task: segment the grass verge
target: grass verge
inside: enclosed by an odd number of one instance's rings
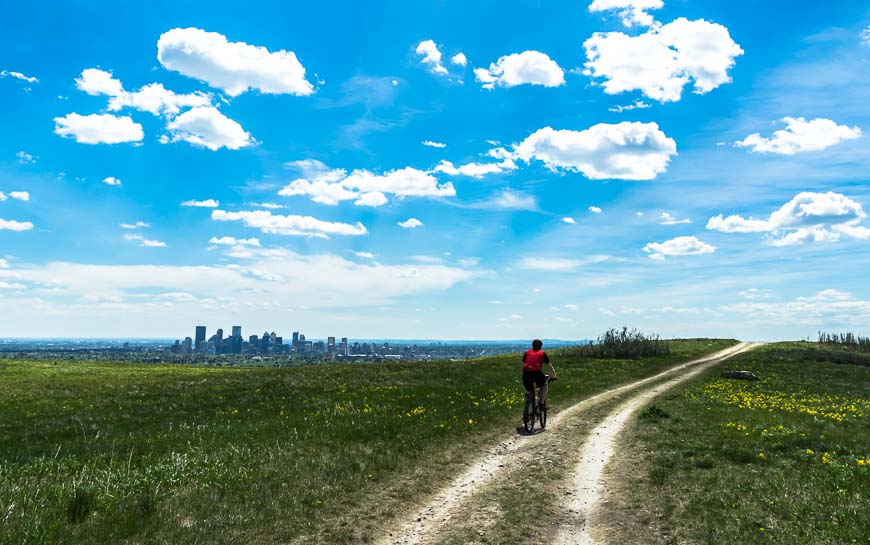
[[[0,544],[70,543],[245,543],[363,543],[382,530],[382,526],[454,475],[489,444],[513,430],[519,419],[522,399],[517,356],[454,363],[330,365],[285,369],[231,369],[86,363],[10,362],[0,369]],[[619,383],[648,376],[678,362],[730,346],[734,341],[693,340],[673,342],[670,355],[636,360],[597,360],[579,357],[572,349],[552,352],[561,379],[550,400],[555,408]]]
[[[836,348],[809,343],[783,343],[762,347],[737,357],[659,399],[643,411],[628,430],[623,457],[611,474],[616,486],[604,518],[612,530],[615,542],[649,543],[835,544],[870,543],[870,386],[870,370],[865,363],[844,360]],[[733,369],[750,370],[761,379],[754,382],[724,379],[720,373]]]

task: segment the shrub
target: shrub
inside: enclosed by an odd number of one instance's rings
[[[580,348],[581,355],[596,358],[631,359],[654,356],[666,355],[670,353],[670,348],[667,341],[661,340],[658,335],[646,335],[635,329],[630,330],[625,326],[621,330],[613,328],[598,337],[597,342],[591,343]]]

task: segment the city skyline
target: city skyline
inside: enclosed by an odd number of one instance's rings
[[[0,223],[0,312],[4,336],[171,338],[205,316],[215,323],[265,325],[291,322],[318,335],[345,329],[361,338],[456,339],[593,338],[608,328],[625,325],[669,337],[730,337],[759,340],[803,339],[821,330],[862,330],[870,320],[870,286],[865,279],[870,256],[870,108],[870,5],[854,0],[839,2],[552,2],[545,5],[512,0],[493,6],[448,1],[306,4],[253,0],[242,17],[227,5],[202,6],[158,1],[149,8],[101,1],[53,4],[37,13],[28,3],[7,5],[0,75]]]

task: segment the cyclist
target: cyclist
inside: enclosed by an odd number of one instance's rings
[[[532,343],[532,348],[524,353],[523,357],[522,380],[527,396],[534,396],[535,385],[539,388],[539,403],[542,410],[547,410],[546,399],[548,389],[548,385],[546,377],[542,371],[543,364],[548,364],[551,379],[556,379],[556,372],[547,354],[542,350],[543,344],[541,340],[535,339]]]

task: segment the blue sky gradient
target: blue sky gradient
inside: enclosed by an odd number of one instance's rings
[[[733,336],[746,339],[806,338],[819,330],[860,329],[869,323],[870,174],[870,9],[864,2],[664,2],[645,23],[623,19],[624,9],[656,3],[649,0],[597,0],[601,11],[581,2],[329,2],[168,3],[48,2],[4,5],[0,89],[0,311],[3,336],[184,336],[197,324],[324,336],[479,339],[586,338],[623,324],[670,336]],[[86,69],[96,69],[120,82],[127,95],[155,82],[177,94],[194,94],[205,104],[152,113],[136,106],[111,107],[109,95],[86,92]],[[158,56],[158,40],[170,30],[197,48],[204,31],[234,44],[259,47],[263,57],[229,61],[216,48],[209,51],[233,66],[216,76],[204,45],[184,69]],[[142,131],[121,142],[82,143],[57,120],[70,115],[129,117]],[[620,39],[667,37],[679,42],[664,65],[649,52],[609,48]],[[338,180],[364,170],[368,186],[336,202],[314,201],[316,191],[349,191]],[[488,87],[479,72],[511,54],[517,72]],[[676,96],[661,97],[649,85],[655,78],[686,79]],[[282,51],[296,54],[305,79],[273,62]],[[298,179],[321,184],[304,194],[278,194]],[[418,51],[428,39],[441,55],[440,66]],[[602,57],[597,65],[587,46],[600,38]],[[469,164],[488,171],[473,177],[454,170]],[[609,88],[620,77],[635,87],[618,93]],[[193,109],[219,124],[192,123]],[[546,65],[528,65],[533,54],[549,57]],[[217,206],[182,206],[184,202],[209,200]],[[460,51],[468,59],[465,67],[450,61]],[[228,90],[227,79],[250,88]],[[301,235],[286,226],[306,223]],[[423,225],[400,227],[412,217]]]

